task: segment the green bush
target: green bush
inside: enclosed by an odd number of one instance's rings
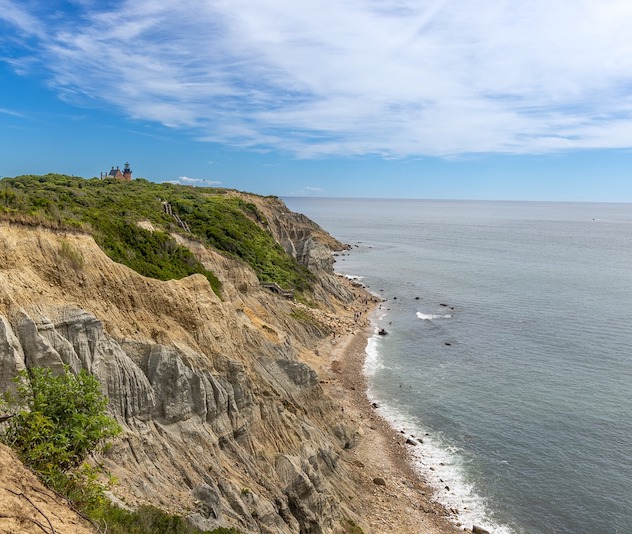
[[[5,396],[8,409],[16,414],[7,423],[5,430],[0,437],[3,442],[15,449],[23,462],[39,474],[46,481],[81,465],[90,454],[106,446],[107,440],[120,434],[120,426],[106,412],[108,401],[101,391],[98,380],[84,370],[75,375],[66,367],[60,375],[56,375],[48,368],[35,368],[19,373],[15,380],[17,393]]]
[[[76,376],[66,366],[62,373],[57,375],[47,368],[33,368],[19,373],[15,378],[16,392],[12,395],[5,392],[3,409],[14,414],[8,421],[0,437],[0,441],[14,449],[22,461],[36,473],[45,484],[66,497],[80,509],[98,508],[107,502],[103,487],[98,481],[99,470],[84,463],[91,453],[107,448],[109,439],[118,435],[121,430],[116,421],[106,414],[108,399],[101,393],[97,379],[82,369]]]

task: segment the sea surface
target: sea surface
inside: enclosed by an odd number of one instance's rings
[[[370,382],[369,394],[396,428],[424,442],[410,449],[417,452],[416,468],[437,488],[437,499],[458,511],[462,526],[480,525],[498,534],[632,534],[632,204],[285,198],[288,208],[305,214],[353,249],[336,257],[335,271],[356,278],[385,299],[375,318],[375,327],[387,330],[388,336],[373,335],[368,344],[365,370]]]

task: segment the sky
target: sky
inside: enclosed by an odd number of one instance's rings
[[[55,172],[89,178],[129,162],[135,177],[195,185],[228,187],[266,195],[632,202],[632,1],[623,0],[300,0],[0,0],[0,177]]]

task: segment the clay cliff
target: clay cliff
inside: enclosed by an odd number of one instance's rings
[[[107,456],[97,459],[119,480],[112,497],[128,506],[146,503],[185,515],[201,529],[233,526],[245,532],[292,533],[344,532],[347,519],[362,525],[361,510],[354,509],[354,489],[361,479],[347,452],[355,446],[361,434],[320,387],[318,367],[325,364],[316,347],[329,334],[332,322],[351,325],[354,313],[364,305],[365,294],[333,274],[331,252],[344,247],[307,218],[289,211],[279,199],[244,195],[264,216],[260,223],[286,250],[315,275],[311,302],[301,303],[262,288],[254,272],[244,262],[221,253],[182,233],[173,236],[223,282],[219,297],[201,273],[168,282],[147,278],[107,257],[89,234],[0,221],[0,390],[11,388],[10,380],[21,368],[34,366],[84,368],[96,376],[110,400],[109,410],[125,430]]]

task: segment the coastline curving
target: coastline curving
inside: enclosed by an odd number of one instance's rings
[[[110,400],[110,410],[125,431],[101,462],[120,481],[112,493],[128,506],[150,504],[185,516],[199,528],[235,527],[244,532],[356,532],[359,527],[365,532],[450,532],[455,529],[443,518],[444,512],[429,502],[429,490],[419,483],[405,460],[405,450],[383,420],[370,411],[360,366],[364,351],[357,351],[368,335],[365,325],[374,297],[349,281],[333,274],[331,252],[345,247],[305,217],[289,211],[279,199],[242,195],[256,205],[266,222],[258,222],[291,254],[314,274],[313,301],[304,303],[284,298],[261,287],[255,273],[245,264],[178,232],[171,235],[221,280],[221,299],[201,273],[168,282],[147,278],[107,257],[89,234],[9,221],[0,222],[0,389],[11,389],[10,378],[23,368],[35,366],[85,368],[98,378]]]

